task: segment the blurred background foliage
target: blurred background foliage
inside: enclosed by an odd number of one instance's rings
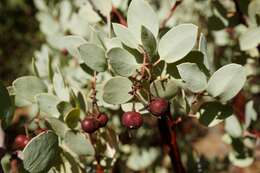
[[[167,22],[165,28],[181,23],[191,22],[199,26],[199,27],[206,36],[208,43],[208,55],[212,69],[216,70],[226,64],[233,62],[247,66],[250,71],[259,71],[259,54],[255,48],[249,51],[241,51],[239,44],[239,37],[246,29],[247,24],[241,16],[242,14],[249,18],[248,7],[250,0],[182,0],[180,4],[172,16]],[[31,59],[35,56],[35,52],[41,49],[44,53],[44,44],[50,45],[50,41],[48,37],[48,32],[44,34],[45,28],[40,23],[44,24],[45,21],[39,15],[45,13],[36,8],[34,2],[30,0],[0,0],[0,79],[4,81],[7,86],[16,78],[25,74],[31,74]],[[225,130],[222,125],[209,129],[203,127],[195,120],[188,120],[182,123],[180,129],[180,134],[184,136],[180,144],[182,151],[189,152],[190,157],[186,158],[189,173],[198,172],[198,163],[203,170],[210,173],[229,172],[258,173],[260,169],[259,166],[259,138],[257,143],[258,148],[254,148],[255,154],[257,159],[251,167],[245,168],[239,168],[231,165],[227,155],[232,148],[221,140]],[[123,150],[128,154],[131,149],[138,152],[141,149],[133,147],[133,144],[147,148],[147,146],[157,146],[157,137],[153,129],[140,129],[137,135],[137,139],[127,138],[127,132],[121,132],[121,142],[127,144]],[[242,99],[253,99],[255,103],[255,109],[259,111],[259,92],[253,93],[251,89],[252,83],[259,85],[259,74],[253,72],[252,78],[247,85],[248,86],[238,100],[237,106],[245,107],[245,101]],[[159,151],[151,147],[152,152],[145,153],[140,152],[148,160],[154,157],[158,160],[164,160],[165,167],[154,167],[154,172],[167,172],[165,169],[169,164],[168,158],[156,158]],[[161,20],[169,13],[169,7],[163,3],[167,0],[162,1],[158,0],[149,0],[158,13]],[[54,9],[52,12],[48,12],[53,18],[57,17],[59,12],[55,9],[61,1],[52,1],[47,1],[49,10]],[[127,162],[128,166],[131,167],[131,163],[136,157],[134,151],[129,159],[123,158],[116,163],[120,166],[121,162]],[[62,36],[70,32],[77,31],[74,29],[63,30]],[[235,110],[236,115],[243,120],[243,115],[241,115],[241,110]],[[118,10],[125,17],[125,9],[122,5]],[[255,122],[253,129],[257,129],[260,125]],[[56,50],[56,56],[58,53],[60,58],[65,56]],[[155,122],[151,121],[150,126],[155,125]],[[112,21],[119,19],[112,16]],[[191,152],[190,145],[187,144],[192,144],[193,151]],[[194,155],[200,160],[193,160]],[[73,6],[74,12],[79,10]],[[131,172],[129,169],[124,172]],[[131,1],[126,1],[128,5]],[[149,161],[148,167],[152,163]],[[151,162],[157,161],[155,159]],[[120,169],[126,169],[125,167]]]
[[[39,25],[35,17],[36,9],[32,0],[1,0],[0,3],[0,68],[0,78],[8,84],[16,78],[21,75],[28,74],[29,70],[28,68],[31,63],[31,59],[35,50],[39,48],[44,39],[44,38],[39,29]]]

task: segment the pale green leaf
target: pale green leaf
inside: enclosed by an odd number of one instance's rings
[[[104,91],[103,96],[104,101],[111,104],[120,104],[124,103],[128,101],[132,98],[132,95],[128,93],[132,91],[132,83],[128,78],[122,77],[114,77],[107,81],[104,87]]]
[[[32,139],[28,144],[23,151],[23,164],[25,169],[30,172],[35,173],[46,172],[53,166],[54,162],[53,162],[58,154],[59,153],[58,136],[54,133],[51,131],[46,131],[48,132],[44,132],[37,136]]]
[[[20,78],[19,78],[14,81],[13,83],[13,87],[17,97],[20,97],[25,100],[32,103],[35,102],[35,96],[38,94],[42,93],[47,92],[47,86],[38,78],[34,76],[25,76]]]
[[[56,41],[59,46],[60,49],[62,49],[66,48],[68,51],[72,56],[77,58],[80,59],[80,55],[78,49],[79,46],[83,44],[87,43],[87,42],[83,37],[74,35],[71,35],[67,36],[56,38]]]
[[[185,82],[186,87],[193,92],[198,93],[196,92],[201,92],[206,89],[207,85],[207,78],[205,75],[198,67],[195,63],[183,63],[179,65],[177,65],[177,66],[179,73],[181,77]]]
[[[60,101],[58,97],[56,96],[51,94],[43,93],[44,94],[40,94],[36,96],[36,98],[40,111],[48,115],[49,116],[51,116],[57,118],[61,115],[60,114],[57,108],[57,106]]]
[[[49,126],[59,137],[63,138],[65,137],[65,133],[70,129],[66,126],[66,124],[59,120],[59,119],[51,117],[46,117],[46,121]]]
[[[242,88],[243,87],[246,80],[246,72],[244,67],[240,65],[236,64],[229,64],[224,66],[215,72],[211,77],[208,82],[208,84],[207,89],[208,93],[214,97],[219,97],[222,102],[227,101],[234,97]]]
[[[132,48],[137,49],[138,47],[138,42],[131,32],[130,32],[128,28],[120,24],[114,23],[113,24],[113,29],[116,35],[121,42],[127,46]]]
[[[81,57],[84,61],[86,65],[90,67],[91,69],[96,71],[101,72],[105,71],[107,68],[107,63],[105,55],[105,50],[102,48],[94,44],[91,43],[87,43],[80,46],[79,45],[79,50]]]
[[[206,38],[203,33],[200,34],[199,45],[199,50],[203,53],[204,57],[203,59],[204,63],[204,64],[207,68],[208,69],[210,68],[209,63],[208,55],[207,44]]]
[[[69,101],[69,90],[67,86],[66,87],[65,82],[61,74],[59,73],[55,73],[53,77],[53,87],[56,94],[59,98],[60,100],[65,101]]]
[[[136,71],[138,67],[138,65],[134,56],[124,49],[120,48],[112,48],[107,54],[110,60],[110,63],[115,72],[121,76],[128,77],[134,74]]]
[[[239,37],[239,42],[241,50],[247,50],[255,48],[260,44],[260,27],[255,27],[257,28],[250,28],[244,33]]]
[[[159,42],[158,51],[161,59],[165,60],[168,63],[172,63],[177,61],[181,59],[191,51],[194,46],[196,42],[197,38],[198,27],[196,25],[190,24],[182,24],[175,27],[174,27],[170,30],[164,35],[163,36]]]
[[[87,137],[87,136],[82,133],[79,132],[69,131],[65,134],[65,140],[64,138],[65,144],[66,146],[75,153],[80,156],[84,155],[87,156],[94,156],[95,152],[95,151],[90,141]]]
[[[150,90],[152,95],[156,97],[160,97],[168,99],[170,99],[176,95],[179,90],[179,84],[180,82],[174,79],[170,79],[172,80],[163,81],[157,80],[153,82],[150,86]]]
[[[257,119],[257,113],[255,109],[254,108],[254,104],[252,100],[248,102],[247,103],[245,109],[245,128],[248,128],[249,127],[251,122],[254,121],[258,120]]]
[[[225,120],[225,129],[227,133],[231,136],[235,138],[237,138],[241,136],[243,131],[242,132],[242,128],[239,121],[236,117],[236,116],[233,115],[229,117]]]
[[[156,39],[153,35],[151,31],[144,26],[142,26],[141,31],[141,38],[142,44],[146,52],[151,56],[153,56],[155,53],[157,49],[157,43]]]
[[[135,105],[135,110],[142,114],[144,114],[149,113],[142,103],[138,102],[136,102]],[[121,104],[121,107],[124,112],[133,111],[133,105],[135,104],[131,103],[124,103],[126,104]]]
[[[251,24],[254,24],[252,25],[257,26],[258,22],[257,24],[257,15],[260,16],[260,1],[258,0],[252,0],[248,6],[248,14]]]
[[[139,43],[141,43],[141,27],[144,26],[152,32],[155,38],[157,37],[159,29],[159,21],[157,15],[147,1],[141,0],[132,0],[129,6],[127,16],[128,27],[130,31],[131,31],[138,42]]]

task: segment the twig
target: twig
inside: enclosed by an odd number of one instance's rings
[[[127,21],[125,19],[117,9],[113,6],[112,9],[112,13],[113,13],[118,17],[119,21],[119,23],[125,26],[127,26]]]
[[[96,79],[97,81],[96,77],[97,73],[96,75],[96,71],[94,71],[93,79],[91,83],[92,91],[93,92],[91,97],[92,101],[92,105],[93,109],[96,108],[97,112],[98,114],[99,112],[99,108],[97,104],[96,93],[97,95],[96,86]]]
[[[160,28],[164,28],[166,24],[170,19],[173,15],[177,7],[181,4],[182,0],[178,0],[180,1],[176,1],[176,3],[174,4],[166,18],[162,21]]]
[[[161,116],[163,117],[158,120],[158,125],[162,140],[164,147],[169,148],[169,155],[171,159],[172,165],[175,173],[186,173],[181,159],[180,152],[178,147],[177,140],[176,128],[175,124],[171,118],[170,120],[171,115],[170,114],[170,110],[168,110],[167,115],[168,116]]]

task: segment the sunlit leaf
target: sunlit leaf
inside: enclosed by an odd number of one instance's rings
[[[168,63],[172,63],[177,61],[181,59],[191,51],[194,46],[196,42],[197,38],[198,27],[196,25],[190,24],[182,24],[175,27],[174,27],[165,34],[163,36],[159,42],[158,51],[161,59],[166,61]]]
[[[79,52],[86,65],[90,67],[91,69],[96,71],[101,72],[105,71],[107,68],[107,63],[105,55],[105,50],[102,48],[94,44],[90,43],[85,43],[87,44],[81,44],[83,45],[79,46]]]
[[[209,80],[207,88],[208,93],[212,95],[214,97],[219,97],[221,101],[226,101],[234,97],[242,88],[243,87],[246,80],[246,74],[245,69],[243,66],[236,64],[230,64],[224,66],[218,70],[213,74]]]
[[[121,76],[128,77],[134,74],[134,72],[136,72],[138,65],[134,56],[127,51],[121,48],[112,48],[107,54],[110,60],[110,63],[115,72]]]
[[[120,104],[124,103],[128,101],[132,98],[132,95],[128,93],[131,91],[132,91],[132,82],[128,79],[124,77],[115,77],[107,81],[107,82],[104,87],[104,91],[103,96],[104,101],[111,104]]]
[[[27,171],[35,173],[46,172],[53,166],[54,161],[59,152],[58,143],[58,136],[54,133],[51,131],[46,131],[48,132],[44,132],[37,136],[33,138],[25,148],[23,152],[23,156],[24,158],[23,163],[24,167]]]

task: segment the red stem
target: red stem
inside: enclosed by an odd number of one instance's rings
[[[113,6],[112,9],[112,13],[113,13],[118,17],[120,24],[125,25],[123,26],[127,26],[127,22],[120,12]]]
[[[168,117],[172,116],[170,115],[170,111],[168,111],[167,116],[162,116],[161,119],[158,120],[158,125],[161,136],[162,142],[163,142],[163,146],[168,149],[170,158],[171,158],[172,165],[175,173],[186,173],[181,159],[180,152],[178,147],[177,140],[176,128],[175,124],[173,120]]]
[[[161,28],[164,28],[166,24],[172,16],[174,13],[177,7],[181,4],[182,0],[178,0],[180,1],[176,1],[176,2],[172,7],[167,17],[163,20],[161,24]]]

